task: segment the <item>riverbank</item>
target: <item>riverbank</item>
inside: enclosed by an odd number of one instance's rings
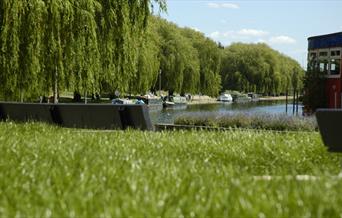
[[[192,95],[191,101],[187,101],[188,105],[192,105],[209,104],[215,104],[219,103],[216,98],[214,98],[207,96],[194,95],[193,97]]]
[[[187,102],[188,105],[193,105],[212,104],[217,104],[222,103],[216,100],[218,99],[205,95],[193,95],[190,101]],[[286,96],[264,96],[266,97],[261,97],[260,96],[259,101],[284,101],[286,100]],[[65,94],[61,96],[60,102],[67,103],[71,103],[73,100],[73,96],[69,93],[63,93]],[[93,100],[88,95],[88,103],[109,103],[112,101],[108,98],[101,98],[101,100]],[[291,101],[293,100],[293,96],[288,96],[288,100]],[[81,102],[85,102],[83,98]],[[166,92],[165,95],[167,94]]]
[[[193,96],[191,101],[188,102],[189,105],[193,105],[210,104],[217,104],[222,103],[216,100],[218,99],[207,96]],[[257,100],[262,101],[286,101],[286,96],[267,96],[263,97],[261,97]],[[292,101],[293,100],[293,96],[288,96],[288,101]]]
[[[266,96],[264,97],[260,97],[259,100],[262,101],[286,101],[286,96]],[[293,96],[288,96],[288,100],[293,100]]]

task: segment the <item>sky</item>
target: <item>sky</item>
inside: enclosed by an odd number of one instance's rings
[[[311,36],[327,34],[342,31],[342,0],[269,0],[265,1],[253,0],[255,1],[247,0],[227,1],[219,0],[215,1],[193,0],[167,0],[168,9],[166,13],[160,15],[166,19],[173,22],[182,27],[189,27],[201,32],[214,40],[227,46],[234,42],[255,43],[261,42],[266,43],[275,49],[295,59],[305,68],[307,55],[307,38]]]

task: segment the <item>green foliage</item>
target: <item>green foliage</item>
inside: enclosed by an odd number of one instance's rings
[[[164,90],[168,90],[177,92],[181,92],[183,87],[185,66],[187,61],[185,58],[186,54],[186,50],[188,43],[185,38],[181,36],[177,26],[169,23],[163,20],[159,20],[159,29],[158,31],[162,39],[161,48],[161,57],[160,64],[162,72],[162,86]]]
[[[129,85],[137,76],[140,50],[148,19],[151,14],[152,0],[113,1],[101,0],[21,0],[15,1],[5,0],[0,2],[0,90],[8,99],[14,99],[19,97],[23,100],[24,92],[27,99],[44,94],[49,94],[52,90],[56,96],[60,90],[70,90],[96,92],[106,85],[112,90],[128,91]],[[162,10],[166,10],[166,2],[162,0],[155,0]]]
[[[19,14],[22,9],[22,5],[10,0],[5,0],[0,3],[1,24],[0,41],[1,42],[0,47],[1,51],[0,62],[0,85],[2,92],[6,95],[14,95],[16,90],[15,88],[17,84],[18,79],[19,63],[19,55],[20,29],[21,23]]]
[[[131,131],[93,132],[61,128],[39,124],[26,124],[0,123],[0,217],[7,217],[152,217],[192,217],[304,217],[310,215],[316,217],[339,217],[342,212],[341,178],[337,175],[341,172],[339,156],[327,153],[318,133],[278,133],[249,131],[205,132],[151,132]]]
[[[296,61],[272,49],[265,44],[247,44],[237,43],[225,48],[221,72],[223,83],[223,89],[226,90],[230,89],[245,92],[254,92],[268,94],[280,94],[292,89],[301,89],[302,85],[301,82],[304,75],[304,72]]]
[[[220,69],[222,57],[220,48],[215,42],[210,39],[205,37],[204,34],[188,28],[182,29],[182,34],[186,37],[191,40],[193,47],[198,51],[198,57],[200,65],[199,80],[199,91],[204,94],[211,96],[217,96],[221,88],[221,84]]]
[[[140,51],[138,59],[137,73],[136,77],[132,80],[129,91],[134,93],[145,94],[146,91],[157,87],[154,87],[157,82],[158,77],[160,69],[160,63],[159,59],[160,55],[160,47],[161,39],[157,32],[157,26],[149,23],[145,35],[144,39],[140,46]],[[151,17],[149,21],[151,22],[155,18]]]
[[[295,61],[271,49],[265,44],[250,45],[238,43],[226,48],[210,39],[203,34],[189,28],[181,28],[176,25],[158,17],[151,16],[154,2],[161,11],[166,11],[166,0],[120,0],[116,1],[100,0],[20,0],[16,1],[4,0],[0,2],[0,93],[8,99],[28,100],[53,93],[55,97],[62,91],[85,93],[105,92],[113,93],[117,90],[122,93],[143,94],[150,89],[156,90],[159,83],[159,71],[162,70],[162,90],[183,93],[200,93],[216,97],[221,90],[232,89],[245,92],[250,91],[269,94],[278,94],[294,88],[300,90],[303,71]]]
[[[181,93],[198,93],[200,92],[212,96],[217,96],[221,88],[221,79],[219,74],[221,61],[221,52],[218,46],[214,41],[207,38],[203,34],[188,28],[180,28],[173,24],[162,19],[159,18],[154,20],[154,25],[158,27],[158,32],[161,39],[161,51],[160,64],[162,71],[162,88],[165,90],[175,91]]]

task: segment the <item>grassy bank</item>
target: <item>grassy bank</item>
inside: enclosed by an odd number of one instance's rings
[[[262,101],[286,101],[286,96],[267,96],[263,97],[260,97],[259,100]],[[289,96],[287,97],[289,102],[288,103],[290,108],[291,103],[292,105],[293,103],[293,96]]]
[[[222,132],[148,132],[130,131],[96,132],[59,128],[41,124],[26,124],[0,123],[0,217],[125,217],[129,216],[138,217],[223,217],[339,217],[342,213],[342,198],[339,156],[327,153],[318,133],[275,133],[246,131]]]
[[[263,130],[290,131],[314,131],[318,129],[317,123],[315,117],[302,117],[296,116],[278,115],[263,113],[258,114],[238,113],[227,113],[219,114],[210,112],[206,113],[200,112],[202,113],[193,113],[185,114],[181,115],[175,119],[175,124],[180,125],[207,126],[212,127],[235,128],[264,129]]]

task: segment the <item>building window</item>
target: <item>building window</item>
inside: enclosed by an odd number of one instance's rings
[[[330,74],[333,75],[339,75],[340,73],[340,59],[332,59],[330,63]]]
[[[308,64],[308,70],[313,72],[314,71],[320,70],[319,69],[319,63],[317,61],[313,60],[314,61],[310,61]]]
[[[320,61],[319,66],[319,71],[326,74],[328,73],[328,67],[329,65],[327,60],[323,60],[325,61]]]
[[[310,54],[310,59],[315,59],[317,57],[317,53],[313,52],[311,53]]]
[[[319,52],[319,56],[321,57],[325,57],[328,56],[328,52]]]
[[[331,56],[340,56],[340,51],[338,50],[333,50],[335,51],[331,51]]]

